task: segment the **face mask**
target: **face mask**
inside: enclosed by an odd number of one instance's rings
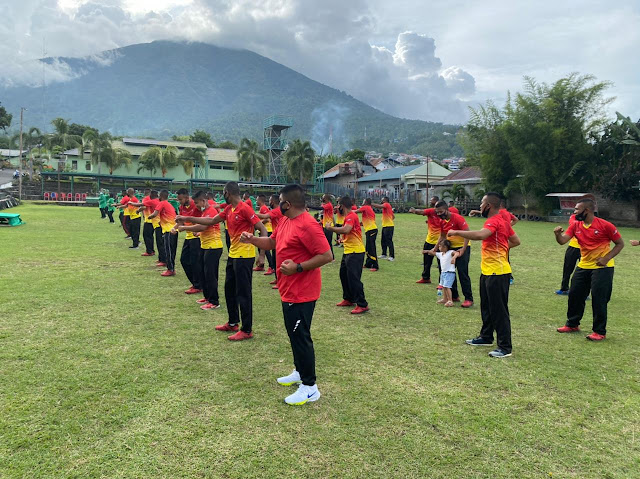
[[[282,201],[284,202],[280,202],[279,207],[282,214],[285,215],[289,208],[284,208],[284,205],[288,202],[286,201]]]
[[[446,215],[447,217],[446,213],[441,213],[436,215],[438,216],[438,217],[443,220],[446,220]]]
[[[585,221],[587,216],[587,214],[585,210],[584,210],[580,213],[575,215],[575,220],[578,221]]]
[[[223,195],[223,200],[224,198],[225,203],[229,204],[229,199],[228,195]]]
[[[490,210],[490,206],[489,208],[485,208],[481,213],[482,217],[487,218],[488,218]]]

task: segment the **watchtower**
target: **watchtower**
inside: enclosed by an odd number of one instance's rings
[[[268,174],[269,181],[276,184],[285,184],[287,176],[285,166],[282,160],[282,156],[288,145],[287,140],[287,130],[293,126],[293,118],[281,115],[273,115],[263,120],[264,136],[263,149],[268,152],[269,157]]]

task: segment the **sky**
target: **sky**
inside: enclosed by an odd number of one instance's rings
[[[250,49],[397,117],[462,124],[468,117],[468,107],[489,100],[503,102],[508,91],[520,91],[524,75],[550,83],[573,72],[595,75],[597,79],[613,82],[607,94],[616,97],[609,114],[618,111],[637,120],[640,116],[640,0],[537,0],[355,0],[0,0],[0,83],[40,85],[43,70],[37,59],[46,56],[93,56],[96,61],[108,63],[114,56],[99,53],[128,45],[159,40],[201,41],[221,46]],[[47,69],[47,81],[64,81],[78,74],[55,62]]]

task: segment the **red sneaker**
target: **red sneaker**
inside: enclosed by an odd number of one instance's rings
[[[275,271],[270,267],[269,267],[264,274],[265,275],[271,275],[275,273]]]
[[[184,294],[194,294],[201,291],[196,289],[192,286],[184,292],[186,293]]]
[[[166,263],[160,262],[159,262],[155,264],[157,265],[155,266],[160,267],[166,267]]]
[[[228,337],[228,340],[233,341],[240,341],[248,339],[251,339],[253,336],[252,332],[248,333],[245,332],[240,330],[236,333]]]
[[[232,326],[227,322],[226,324],[214,326],[217,331],[226,331],[235,332],[239,330],[239,326],[237,325]]]
[[[376,268],[371,268],[370,271],[373,272],[375,272],[379,270]]]
[[[203,310],[207,310],[216,309],[220,308],[220,305],[215,305],[211,303],[207,303],[201,306],[202,311]]]
[[[277,290],[278,288],[278,286],[277,285],[273,285],[272,288],[272,289]]]
[[[363,308],[363,307],[358,306],[349,313],[354,314],[362,314],[370,310],[368,306]]]
[[[586,337],[587,340],[594,341],[601,341],[605,339],[606,337],[606,335],[602,335],[598,333],[593,332],[593,333],[587,336]]]
[[[431,280],[429,279],[426,280],[422,278],[415,282],[418,284],[431,284]]]
[[[336,304],[336,306],[341,307],[349,307],[354,305],[355,304],[351,302],[346,300],[344,300],[339,303]]]
[[[473,301],[467,300],[465,300],[461,305],[462,308],[469,308],[473,305]]]
[[[175,271],[174,271],[167,270],[160,274],[164,277],[175,276]]]
[[[565,326],[558,328],[557,327],[557,332],[561,333],[565,333],[578,332],[580,331],[579,327],[570,327],[565,325]]]
[[[156,254],[154,253],[145,253],[147,252],[143,253],[142,252],[141,256],[146,256],[144,257],[153,256]]]
[[[268,284],[273,285],[277,284],[277,279],[275,279]]]
[[[258,271],[264,271],[264,265],[260,266],[259,265],[255,267],[254,266],[253,271],[257,272]]]
[[[208,300],[205,298],[201,298],[196,301],[196,303],[200,304],[204,304],[208,303]]]

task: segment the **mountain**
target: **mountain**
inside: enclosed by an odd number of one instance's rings
[[[395,118],[369,106],[342,92],[312,80],[291,69],[250,51],[222,48],[207,44],[157,41],[151,43],[134,45],[107,52],[97,58],[110,59],[102,62],[91,58],[57,58],[44,61],[65,64],[78,75],[69,81],[47,85],[45,93],[45,111],[43,115],[43,88],[26,87],[0,88],[0,101],[18,119],[21,105],[28,109],[26,125],[42,127],[43,121],[61,117],[119,135],[144,136],[163,138],[191,133],[196,129],[207,130],[217,140],[227,139],[236,141],[245,136],[262,138],[262,119],[273,114],[291,115],[295,120],[289,136],[312,140],[318,150],[328,151],[327,137],[333,132],[333,151],[340,151],[350,147],[358,140],[363,147],[369,144],[387,145],[391,151],[398,142],[424,146],[440,140],[443,150],[455,146],[455,136],[442,133],[455,133],[459,127],[427,122]],[[444,153],[425,152],[440,156]],[[364,142],[365,128],[368,141]]]

